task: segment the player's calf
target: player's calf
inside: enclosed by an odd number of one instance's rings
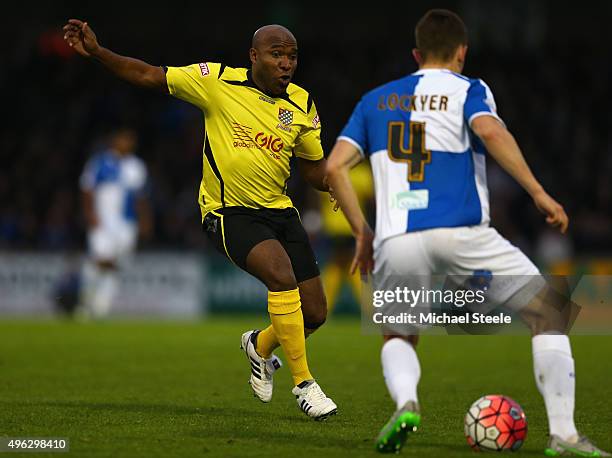
[[[327,306],[327,302],[319,275],[311,279],[303,281],[298,284],[302,307],[302,311],[304,322],[305,334],[307,338],[325,323],[328,311]]]

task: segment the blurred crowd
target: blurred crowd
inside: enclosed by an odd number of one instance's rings
[[[43,8],[29,26],[11,29],[11,46],[3,40],[0,80],[4,114],[0,132],[0,249],[72,250],[84,247],[84,223],[80,206],[78,179],[87,158],[102,147],[106,135],[113,127],[129,125],[138,131],[140,139],[137,154],[147,162],[150,174],[149,191],[155,218],[154,237],[146,245],[153,248],[191,249],[204,247],[196,195],[201,177],[203,128],[201,112],[171,97],[135,88],[115,79],[95,63],[78,58],[63,42],[61,30],[64,20],[73,15],[88,20],[102,43],[118,52],[161,65],[184,65],[205,60],[222,61],[231,66],[247,66],[251,33],[261,24],[279,21],[292,29],[299,42],[300,64],[294,81],[312,92],[322,120],[324,149],[328,152],[362,93],[417,69],[409,53],[414,45],[412,29],[427,5],[403,15],[376,9],[343,14],[343,10],[312,11],[311,7],[274,2],[250,15],[232,16],[200,12],[194,3],[169,20],[160,9],[143,14],[138,8],[126,6],[120,13],[85,9],[69,3]],[[471,41],[465,74],[483,78],[493,90],[501,117],[515,135],[537,177],[566,208],[571,220],[569,237],[561,238],[549,230],[526,194],[490,160],[489,171],[493,225],[511,241],[538,258],[612,253],[612,115],[610,111],[612,66],[608,41],[600,38],[589,13],[555,9],[554,4],[486,2],[455,2],[469,29]],[[318,203],[296,172],[288,190],[303,212]]]

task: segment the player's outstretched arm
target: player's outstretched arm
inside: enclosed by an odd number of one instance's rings
[[[352,275],[358,268],[363,276],[372,271],[374,266],[372,245],[374,236],[373,232],[366,220],[361,208],[356,194],[349,177],[349,170],[361,161],[361,155],[355,146],[345,140],[339,140],[334,147],[327,162],[327,178],[330,186],[333,190],[335,197],[350,225],[356,241],[355,255],[350,270]]]
[[[566,232],[569,223],[569,219],[562,206],[547,194],[530,169],[516,141],[510,132],[495,118],[491,116],[480,116],[472,121],[471,127],[474,132],[483,142],[489,152],[505,171],[509,173],[532,197],[536,206],[546,217],[547,223],[554,227],[558,227],[562,233]]]
[[[81,56],[94,59],[106,67],[117,76],[135,85],[168,93],[168,89],[164,70],[160,67],[150,65],[141,60],[119,55],[100,45],[95,34],[86,22],[76,19],[70,19],[64,27],[64,38],[71,47]]]

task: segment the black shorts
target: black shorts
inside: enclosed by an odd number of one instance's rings
[[[251,249],[264,240],[274,239],[279,241],[289,256],[297,283],[319,276],[320,272],[308,237],[301,223],[298,213],[295,208],[277,209],[253,209],[242,207],[227,207],[206,213],[203,224],[203,229],[217,250],[241,268],[246,271],[246,260]]]

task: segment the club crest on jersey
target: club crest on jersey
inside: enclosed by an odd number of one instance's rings
[[[312,124],[314,129],[315,129],[319,126],[320,122],[320,119],[318,113],[313,119]]]
[[[279,108],[278,118],[281,123],[285,125],[289,125],[292,124],[293,120],[293,111],[284,109],[285,108]]]
[[[206,76],[210,74],[210,71],[208,66],[207,63],[199,63],[199,65],[201,73],[202,76]]]

